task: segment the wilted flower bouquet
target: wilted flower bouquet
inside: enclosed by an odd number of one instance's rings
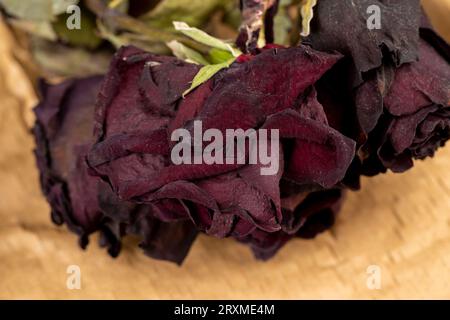
[[[288,1],[290,8],[298,8],[297,26],[292,25],[284,35],[280,30],[280,18],[287,10],[286,2],[274,0],[241,0],[241,22],[235,43],[223,41],[183,22],[174,22],[174,29],[165,29],[156,36],[173,55],[162,54],[152,41],[153,50],[135,40],[139,34],[147,38],[155,28],[103,1],[86,1],[85,5],[95,13],[99,30],[120,45],[105,74],[65,80],[57,85],[41,84],[41,101],[35,110],[37,119],[34,131],[37,145],[36,154],[43,190],[52,209],[52,220],[57,224],[65,224],[80,236],[80,246],[86,247],[90,233],[101,232],[100,242],[113,257],[119,254],[122,238],[131,234],[140,236],[142,249],[151,257],[182,263],[198,233],[221,238],[231,237],[249,246],[258,259],[269,259],[288,241],[296,237],[311,238],[332,226],[347,190],[358,190],[361,175],[371,176],[388,171],[402,172],[412,168],[414,159],[430,158],[450,138],[450,47],[429,25],[418,0],[377,1],[349,0]],[[252,155],[252,137],[255,132],[265,133],[265,157]],[[223,138],[229,137],[234,134],[231,152]],[[196,138],[198,125],[202,125],[202,139]],[[262,174],[267,166],[277,169],[269,174]],[[150,1],[145,9],[162,4]],[[261,140],[254,145],[261,148]]]

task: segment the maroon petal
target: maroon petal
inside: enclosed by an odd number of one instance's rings
[[[385,100],[385,108],[392,114],[396,116],[400,116],[412,114],[425,107],[434,104],[446,106],[450,100],[450,71],[449,64],[443,57],[438,54],[436,50],[423,40],[420,43],[420,60],[419,62],[406,65],[397,70],[394,81],[391,87],[390,91]]]
[[[279,129],[280,137],[286,139],[293,139],[292,144],[290,158],[286,160],[286,169],[285,174],[286,178],[293,180],[300,184],[318,184],[324,187],[331,187],[342,180],[353,158],[355,150],[355,142],[329,127],[316,121],[301,118],[299,114],[290,110],[271,116],[265,124],[263,128],[270,129]]]

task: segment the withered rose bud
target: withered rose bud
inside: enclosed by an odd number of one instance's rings
[[[348,0],[336,2],[325,0],[318,3],[318,16],[308,40],[313,48],[323,50],[336,50],[344,54],[344,58],[317,83],[318,99],[324,108],[331,126],[357,142],[358,148],[357,156],[345,180],[346,185],[358,189],[359,174],[374,175],[389,169],[395,172],[402,172],[412,167],[414,159],[422,159],[432,156],[439,147],[443,146],[450,136],[449,122],[450,80],[450,46],[434,32],[421,11],[419,1],[401,0],[380,5],[383,22],[380,29],[367,29],[366,20],[361,18],[370,4],[370,0],[355,2],[355,6]],[[354,22],[355,27],[350,29],[338,28],[336,12]],[[334,18],[327,18],[333,12]]]

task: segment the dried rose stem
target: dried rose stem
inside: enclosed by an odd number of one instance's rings
[[[245,53],[255,53],[260,32],[264,22],[266,27],[265,32],[266,39],[269,43],[273,41],[273,20],[278,8],[278,0],[241,0],[240,5],[242,16],[242,20],[238,37],[236,41],[237,46]]]
[[[267,10],[264,19],[264,25],[265,37],[266,43],[273,43],[274,41],[274,19],[278,11],[279,1],[280,0],[274,0],[270,7]]]

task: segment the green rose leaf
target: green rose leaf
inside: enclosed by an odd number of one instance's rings
[[[223,69],[229,67],[235,60],[234,56],[233,58],[226,61],[222,63],[209,65],[202,67],[193,80],[190,88],[183,93],[183,97],[185,96],[196,88],[210,79],[218,72]]]

